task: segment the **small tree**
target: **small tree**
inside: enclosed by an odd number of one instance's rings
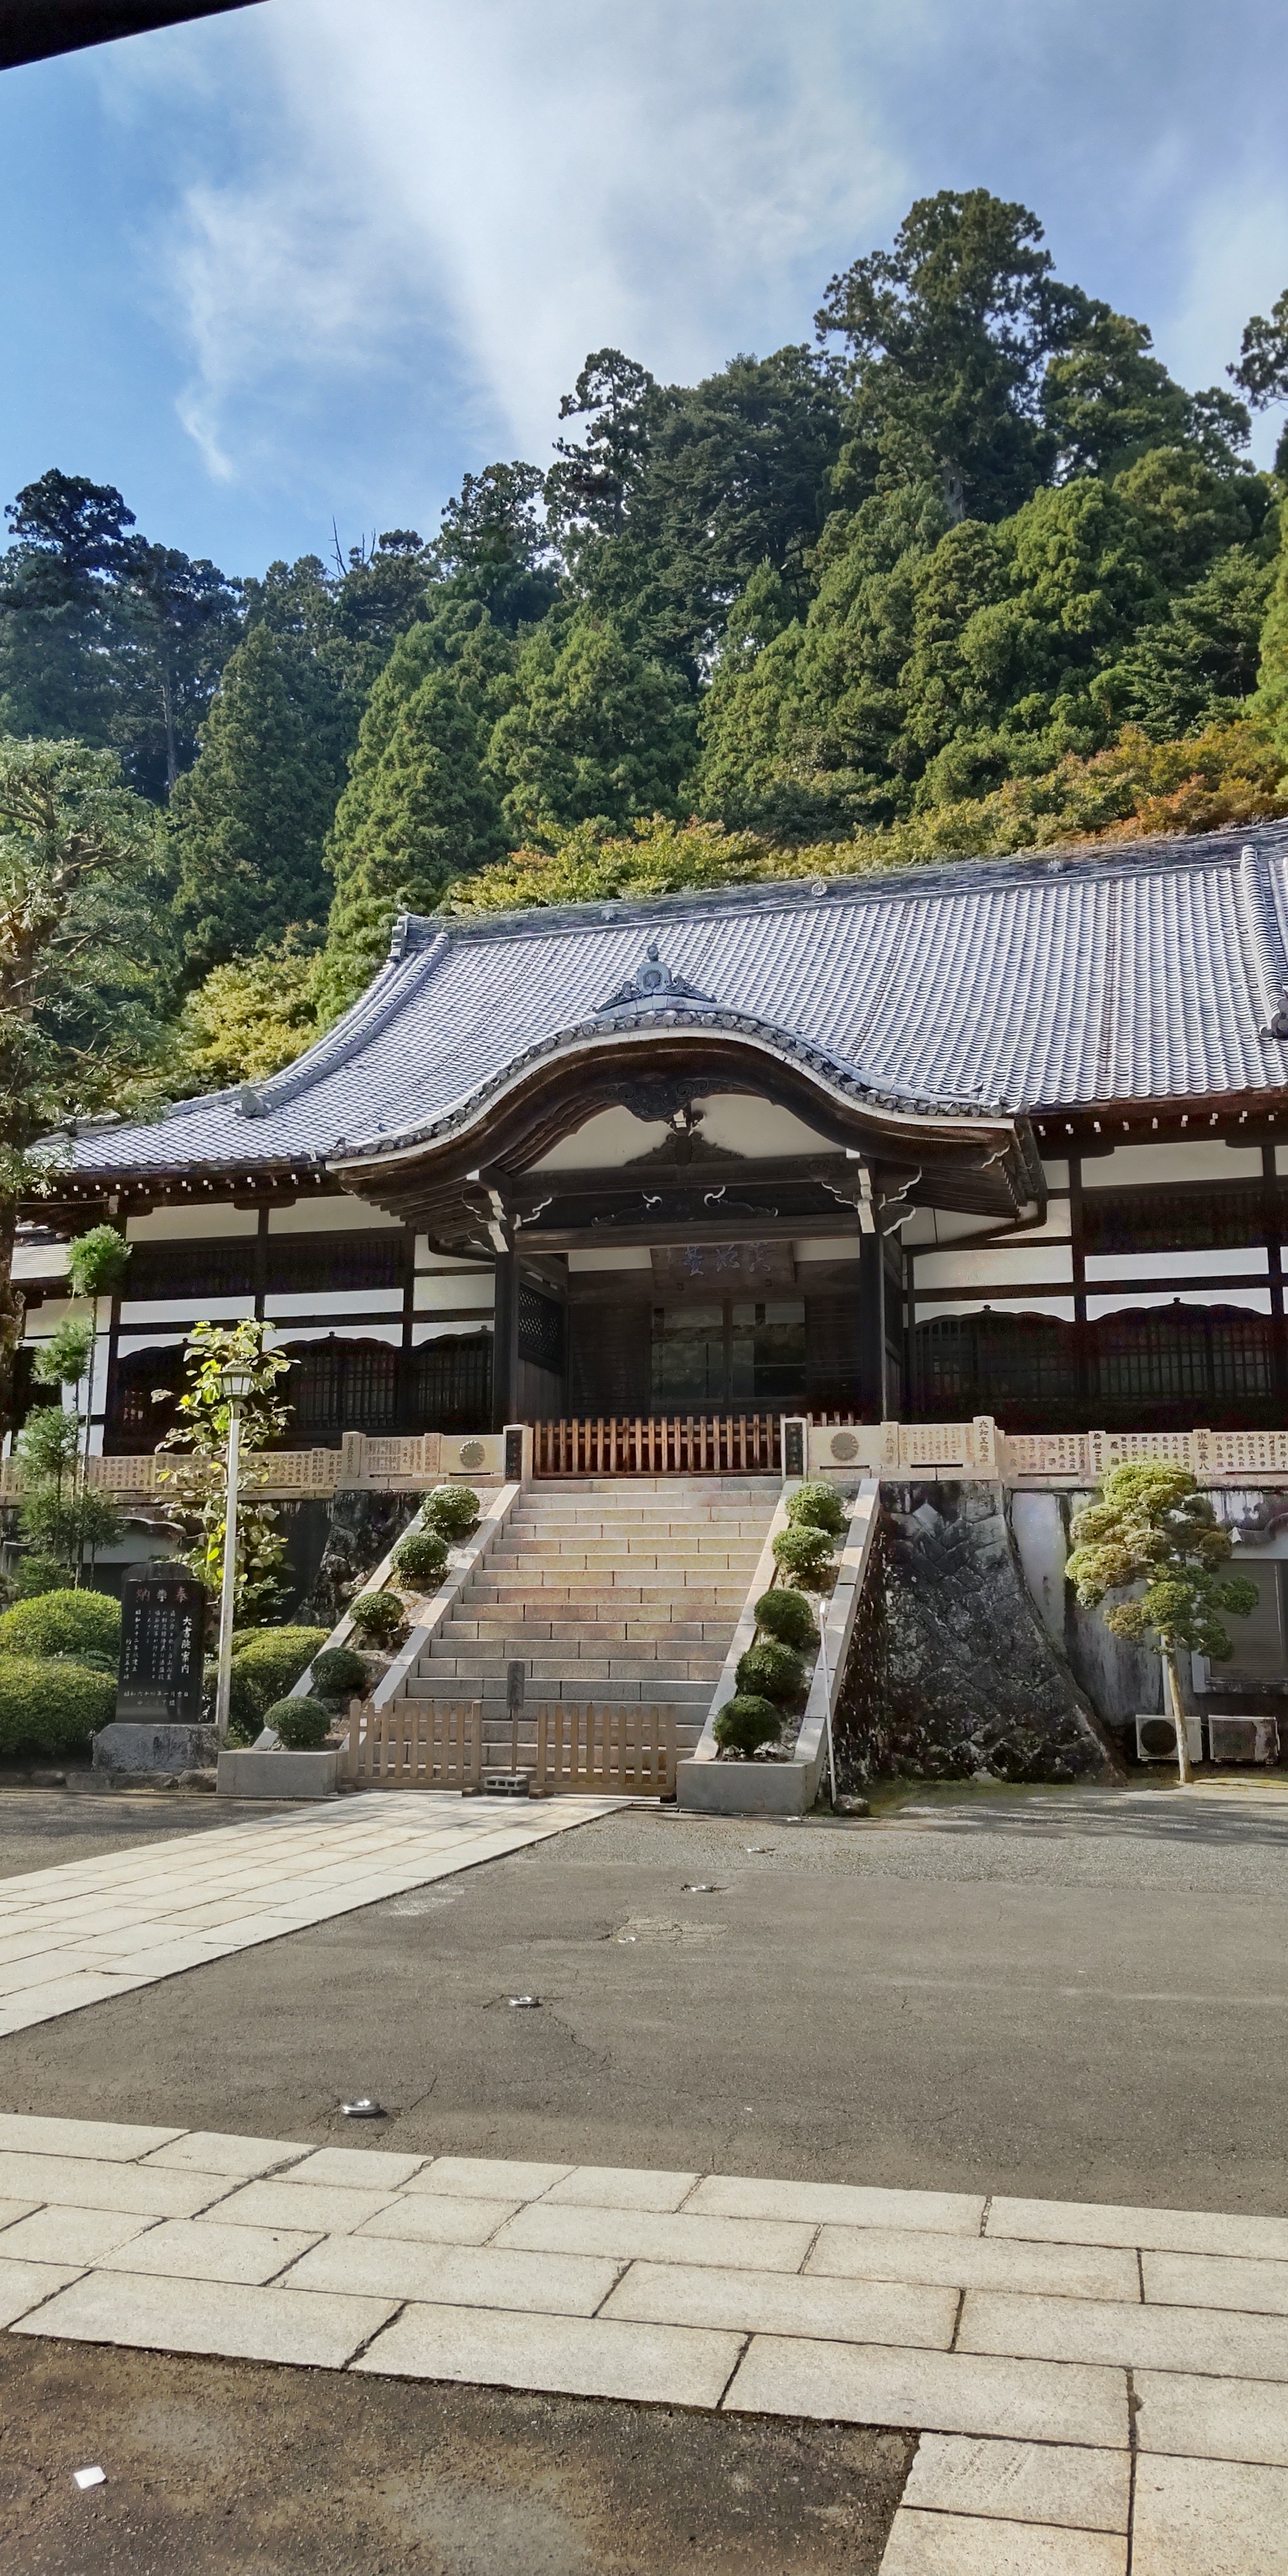
[[[230,1411],[223,1390],[223,1369],[233,1360],[251,1368],[251,1387],[242,1404],[236,1591],[237,1615],[246,1624],[266,1624],[283,1605],[285,1545],[278,1531],[276,1507],[248,1499],[269,1480],[267,1465],[255,1456],[286,1429],[287,1409],[275,1396],[276,1384],[294,1363],[266,1345],[270,1326],[250,1318],[229,1329],[200,1322],[185,1345],[190,1385],[178,1401],[180,1420],[157,1446],[174,1456],[160,1472],[160,1481],[172,1489],[180,1518],[192,1536],[185,1562],[215,1596],[221,1587],[226,1523],[226,1469]]]
[[[1188,1470],[1160,1465],[1120,1465],[1103,1476],[1099,1499],[1075,1516],[1070,1533],[1074,1544],[1065,1570],[1083,1607],[1100,1607],[1109,1593],[1135,1593],[1102,1612],[1108,1629],[1135,1642],[1155,1641],[1162,1660],[1167,1708],[1175,1727],[1180,1781],[1192,1779],[1176,1658],[1183,1649],[1219,1658],[1229,1656],[1233,1645],[1223,1622],[1226,1615],[1246,1616],[1257,1606],[1256,1588],[1243,1578],[1222,1579],[1216,1570],[1229,1561],[1233,1542]]]

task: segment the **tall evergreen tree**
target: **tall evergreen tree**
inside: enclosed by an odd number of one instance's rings
[[[502,813],[511,839],[544,838],[596,817],[618,825],[655,811],[673,811],[696,749],[696,709],[683,679],[646,650],[630,645],[617,623],[582,609],[564,625],[550,619],[523,648],[516,668],[514,702],[494,726],[488,763],[504,789]]]
[[[386,953],[391,923],[401,910],[433,910],[450,882],[498,858],[505,846],[498,787],[484,763],[496,715],[508,696],[515,647],[481,607],[450,590],[436,600],[432,617],[406,630],[372,691],[325,857],[336,888],[316,990],[321,1019],[328,1023],[360,993]]]

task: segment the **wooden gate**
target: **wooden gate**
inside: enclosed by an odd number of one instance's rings
[[[555,1703],[537,1705],[533,1789],[543,1795],[575,1790],[624,1795],[662,1797],[674,1794],[676,1769],[675,1711],[665,1707],[614,1708],[576,1707]]]
[[[364,1788],[462,1789],[479,1784],[481,1773],[481,1705],[453,1704],[403,1698],[382,1709],[353,1700],[336,1773],[340,1779]]]
[[[727,1474],[774,1474],[780,1472],[780,1423],[777,1414],[700,1417],[626,1417],[547,1421],[533,1425],[533,1471],[537,1477]]]

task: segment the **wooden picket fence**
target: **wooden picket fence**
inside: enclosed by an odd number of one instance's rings
[[[403,1698],[377,1710],[370,1702],[352,1701],[337,1768],[338,1779],[359,1788],[463,1790],[480,1786],[485,1769],[528,1771],[533,1795],[589,1791],[618,1795],[670,1796],[676,1787],[675,1710],[666,1707],[608,1708],[540,1704],[523,1709],[514,1740],[493,1744],[484,1762],[481,1706]]]
[[[364,1788],[464,1789],[480,1782],[482,1759],[481,1705],[463,1704],[401,1699],[382,1709],[367,1702],[352,1701],[337,1769],[339,1779]]]
[[[533,1473],[542,1478],[597,1476],[712,1474],[770,1474],[780,1472],[780,1422],[776,1413],[731,1416],[685,1417],[620,1417],[550,1420],[533,1425]]]

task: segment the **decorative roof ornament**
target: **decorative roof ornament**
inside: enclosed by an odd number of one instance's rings
[[[679,1001],[711,1003],[713,998],[660,960],[657,943],[652,943],[632,977],[596,1007],[599,1013],[663,1006]]]

